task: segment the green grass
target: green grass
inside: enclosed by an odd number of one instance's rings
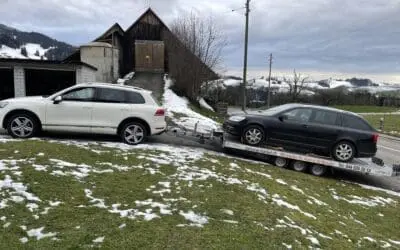
[[[0,210],[0,217],[5,216],[5,221],[0,221],[0,249],[47,249],[51,248],[80,249],[93,246],[111,249],[201,249],[205,248],[222,249],[283,249],[282,242],[297,248],[307,248],[313,246],[307,237],[311,235],[319,240],[321,249],[354,249],[362,237],[373,237],[377,242],[362,241],[360,247],[364,249],[377,249],[390,240],[399,241],[400,219],[398,215],[400,198],[381,192],[363,189],[357,185],[345,183],[334,179],[319,178],[254,162],[249,162],[210,153],[202,153],[195,149],[172,148],[168,151],[156,147],[146,150],[134,147],[125,151],[119,148],[120,144],[105,145],[98,143],[78,147],[65,144],[36,140],[22,142],[11,141],[0,144],[0,184],[8,175],[13,181],[25,184],[28,192],[40,197],[39,209],[32,213],[26,207],[26,200],[19,204],[11,201],[6,202],[8,206]],[[207,218],[208,222],[201,227],[192,226],[178,227],[190,224],[180,213],[190,211]],[[22,225],[28,229],[44,227],[43,233],[55,232],[57,240],[46,238],[39,240],[28,236]],[[135,202],[149,200],[170,206],[171,215],[162,215],[159,206],[140,205]],[[90,190],[94,198],[103,199],[106,208],[92,206],[100,202],[93,202],[85,194],[85,189]],[[41,214],[50,201],[63,201],[60,205],[49,210],[47,214]],[[86,165],[63,167],[58,166],[51,159]],[[277,204],[278,199],[299,207],[303,213]],[[160,217],[147,221],[138,212],[144,213],[148,210]],[[0,191],[0,201],[14,195],[10,189]],[[121,204],[119,210],[125,210],[126,216],[111,212],[113,204]],[[353,202],[374,202],[375,207],[367,207]],[[33,164],[47,166],[45,171],[36,170]],[[97,237],[105,237],[103,243],[92,243]],[[156,192],[166,189],[164,181],[170,183],[169,192]],[[30,240],[24,245],[18,240],[27,236]],[[86,177],[76,178],[76,172],[87,173]],[[54,171],[60,171],[68,175],[64,176],[53,175]],[[312,196],[327,205],[316,205]],[[223,213],[223,209],[230,209],[234,215]],[[16,163],[17,168],[8,160],[24,160]],[[285,181],[288,185],[278,183],[277,178]],[[338,230],[349,237],[341,236],[334,230]],[[294,190],[290,186],[296,186],[303,191]],[[11,226],[3,228],[4,224],[9,222]],[[333,238],[323,238],[319,233]],[[343,199],[335,199],[334,193]],[[42,151],[45,156],[38,156]],[[118,228],[125,223],[125,228]],[[364,225],[359,224],[356,220],[361,221]],[[40,216],[35,220],[34,215]],[[391,243],[393,247],[400,247]],[[302,232],[300,227],[307,231]],[[233,224],[228,221],[238,222]]]
[[[399,134],[400,136],[400,115],[364,115],[363,117],[373,126],[377,129],[380,129],[380,122],[381,118],[384,118],[383,128],[383,132],[389,133],[392,134]]]
[[[217,113],[210,110],[205,109],[197,106],[198,105],[192,104],[190,104],[189,107],[194,111],[204,116],[214,120],[218,122],[219,123],[223,123],[224,121],[224,117],[223,117]]]
[[[386,113],[395,112],[399,110],[400,110],[400,108],[392,107],[373,106],[363,105],[337,105],[332,107],[336,108],[352,112],[357,113]]]

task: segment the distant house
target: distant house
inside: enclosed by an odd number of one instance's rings
[[[178,40],[165,24],[155,13],[151,8],[148,8],[125,32],[117,22],[91,43],[83,46],[71,56],[64,60],[66,62],[83,62],[92,65],[97,68],[96,77],[96,81],[110,82],[133,71],[138,72],[170,73],[173,76],[179,74],[178,69],[186,67],[188,62],[200,65],[202,69],[202,80],[216,78],[216,74],[210,69],[197,57],[184,47],[182,43]]]

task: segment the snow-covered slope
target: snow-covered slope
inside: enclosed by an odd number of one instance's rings
[[[171,118],[175,124],[176,124],[190,130],[194,130],[197,122],[197,131],[201,133],[207,133],[214,129],[218,129],[219,124],[213,120],[209,118],[199,114],[190,109],[189,105],[189,101],[184,97],[180,97],[173,92],[170,88],[174,82],[171,79],[165,78],[164,101],[164,106],[167,110],[167,116]]]
[[[40,33],[34,32],[26,32],[18,30],[17,29],[0,24],[0,58],[36,59],[62,60],[64,59],[75,51],[74,47],[63,42],[58,41]]]
[[[43,48],[40,44],[28,43],[18,48],[11,48],[5,45],[1,45],[0,48],[0,58],[7,58],[28,59],[34,59],[39,60],[41,59],[46,60],[48,59],[45,55],[49,50],[57,48],[55,47],[50,47],[46,49]],[[23,48],[27,49],[26,50],[26,56],[24,56],[22,52]]]
[[[28,57],[23,56],[20,49],[17,49],[11,48],[5,45],[0,45],[0,58],[14,58],[21,59],[25,59]]]

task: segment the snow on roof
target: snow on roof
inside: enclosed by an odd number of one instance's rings
[[[82,47],[103,47],[112,48],[112,45],[108,43],[102,42],[93,42],[83,45],[80,46]]]

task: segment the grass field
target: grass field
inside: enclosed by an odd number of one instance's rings
[[[394,115],[390,114],[392,115],[364,115],[363,117],[372,125],[377,129],[380,129],[380,119],[384,117],[384,125],[383,130],[384,132],[396,135],[396,134],[400,135],[400,115]]]
[[[356,248],[373,249],[384,247],[400,248],[400,217],[398,216],[400,197],[386,192],[366,189],[355,184],[346,183],[332,179],[319,178],[250,161],[246,161],[198,149],[160,145],[144,145],[133,147],[118,143],[106,142],[45,141],[41,140],[17,141],[0,138],[0,233],[0,249],[45,249],[54,248],[77,249],[95,247],[118,249],[201,249],[205,248],[222,249],[276,249],[295,248],[352,249]]]
[[[339,109],[346,110],[351,112],[360,113],[385,113],[396,112],[400,110],[400,108],[392,107],[371,106],[364,105],[335,105],[337,106],[332,106]]]

